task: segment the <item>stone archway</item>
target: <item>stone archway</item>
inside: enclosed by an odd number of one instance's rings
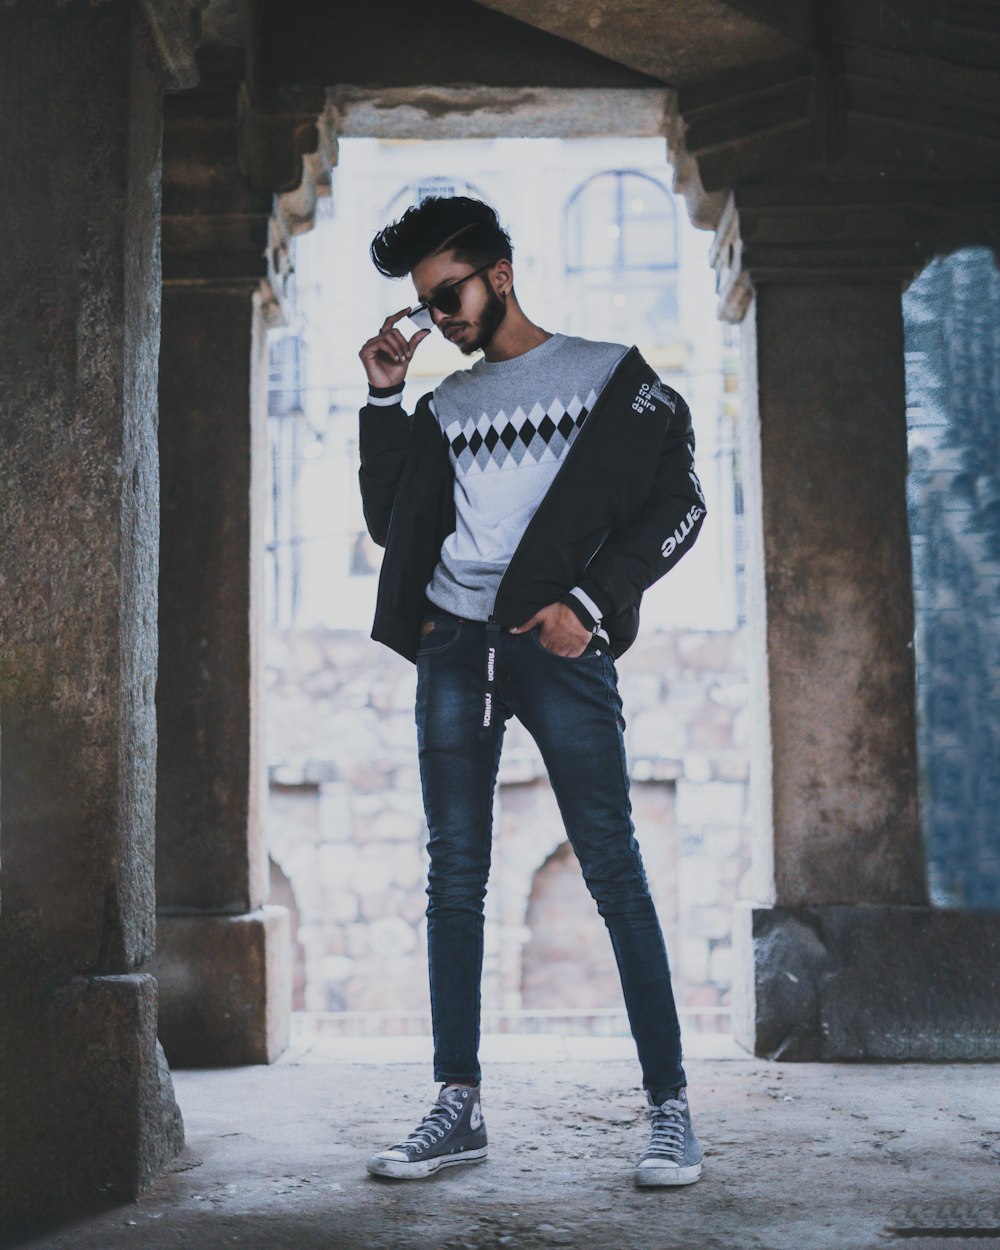
[[[925,233],[913,226],[937,194],[903,182],[927,154],[914,145],[897,148],[896,183],[869,186],[864,172],[880,123],[842,113],[841,123],[858,135],[856,151],[816,149],[815,114],[795,110],[778,126],[747,103],[745,78],[736,73],[717,82],[717,97],[683,86],[667,95],[662,130],[697,222],[717,227],[715,254],[721,317],[745,321],[744,392],[750,401],[743,432],[751,560],[752,683],[758,711],[753,770],[756,812],[754,897],[739,906],[734,977],[738,1039],[756,1053],[805,1058],[936,1056],[954,1040],[949,1012],[921,989],[920,964],[938,950],[940,937],[926,938],[917,956],[912,934],[949,932],[950,959],[961,959],[961,930],[978,942],[977,921],[929,910],[917,811],[909,538],[905,515],[905,405],[902,383],[901,289],[915,269],[914,254],[938,246],[956,229],[995,231],[982,218],[986,187],[959,192]],[[879,932],[876,948],[907,949],[913,958],[895,965],[879,959],[879,1002],[913,1002],[913,1021],[901,1030],[873,1012],[860,1040],[853,1006],[830,988],[858,982],[829,974],[850,966],[871,925]],[[422,109],[431,128],[448,125],[448,91],[427,95],[409,87],[393,97],[398,124],[409,126],[408,108]],[[326,124],[349,127],[371,107],[363,92],[341,87],[329,97]],[[975,994],[963,993],[960,1011],[976,1037],[976,1053],[995,1053]],[[783,183],[791,141],[805,168],[793,191]],[[466,114],[488,116],[490,101],[461,101]],[[855,161],[859,174],[838,180],[830,171]],[[899,205],[914,201],[922,206],[902,225]],[[871,70],[860,62],[844,72],[860,82]],[[785,971],[792,966],[797,992],[789,996]],[[829,107],[847,109],[841,95]]]
[[[531,934],[522,951],[521,999],[523,1008],[606,1008],[619,1005],[622,995],[612,948],[580,874],[579,864],[568,843],[561,844],[535,873],[525,915],[525,926]]]

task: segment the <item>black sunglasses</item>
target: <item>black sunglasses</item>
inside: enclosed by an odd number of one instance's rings
[[[418,328],[429,328],[434,325],[432,311],[434,309],[449,317],[458,311],[461,305],[461,297],[457,290],[463,283],[495,265],[498,261],[491,261],[439,290],[427,300],[411,309],[407,316]]]

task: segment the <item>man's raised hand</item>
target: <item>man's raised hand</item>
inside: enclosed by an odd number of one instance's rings
[[[367,341],[359,353],[370,385],[377,387],[389,387],[397,385],[404,380],[413,353],[418,345],[431,331],[427,329],[420,330],[408,341],[395,324],[411,310],[407,307],[388,317],[383,324],[379,334]]]

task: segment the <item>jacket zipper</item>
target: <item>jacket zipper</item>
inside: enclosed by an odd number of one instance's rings
[[[606,398],[617,376],[634,352],[634,347],[628,350],[607,380],[595,405],[566,455],[556,476],[525,529],[501,579],[494,598],[493,610],[488,618],[489,624],[496,624],[495,615],[497,602],[500,597],[503,585],[525,543],[526,539],[537,521],[547,502],[551,500],[552,488],[558,479],[564,475],[570,460],[588,429],[592,427],[596,415],[602,410]],[[591,561],[608,537],[606,533],[587,563]]]

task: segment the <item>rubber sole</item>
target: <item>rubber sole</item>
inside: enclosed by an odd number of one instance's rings
[[[702,1162],[682,1168],[661,1167],[635,1168],[635,1182],[638,1187],[657,1187],[680,1186],[691,1184],[695,1182],[700,1178],[702,1170]]]
[[[442,1168],[460,1164],[485,1162],[488,1147],[478,1149],[470,1150],[455,1155],[441,1156],[411,1163],[407,1163],[397,1160],[382,1159],[377,1156],[368,1162],[367,1171],[372,1175],[396,1179],[422,1179],[433,1174]]]

